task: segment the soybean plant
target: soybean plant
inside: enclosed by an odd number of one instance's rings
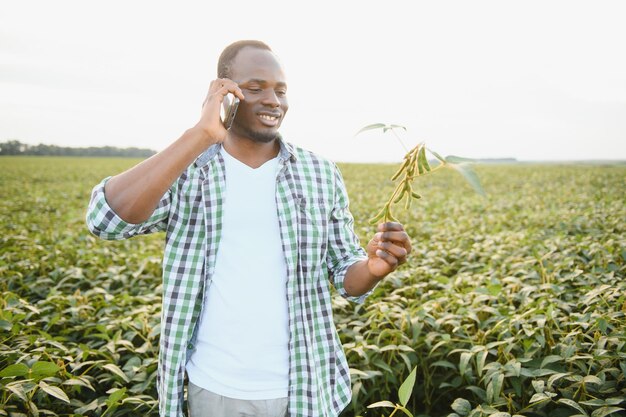
[[[365,131],[378,129],[382,129],[384,133],[391,132],[405,149],[406,154],[400,167],[391,178],[391,181],[398,181],[390,197],[379,212],[368,221],[373,224],[390,221],[398,221],[391,212],[392,205],[399,204],[404,197],[404,206],[406,210],[410,209],[412,201],[421,198],[420,194],[414,191],[413,183],[416,178],[431,174],[444,168],[451,168],[460,173],[479,194],[485,194],[478,177],[468,164],[472,159],[455,156],[443,157],[431,149],[427,148],[423,142],[418,143],[414,148],[408,150],[394,129],[408,130],[404,126],[392,124],[375,123],[364,127],[358,131],[357,135]],[[432,167],[427,156],[427,151],[436,158],[436,165]]]

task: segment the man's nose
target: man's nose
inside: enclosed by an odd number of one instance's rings
[[[273,107],[279,107],[280,105],[280,101],[277,96],[275,91],[271,89],[269,89],[267,93],[264,95],[263,100],[263,104]]]

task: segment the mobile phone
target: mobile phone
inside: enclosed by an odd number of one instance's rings
[[[229,93],[223,99],[223,103],[222,110],[223,114],[222,117],[222,121],[224,126],[227,130],[231,127],[237,111],[240,100],[239,98]]]

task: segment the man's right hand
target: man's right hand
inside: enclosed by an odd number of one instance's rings
[[[220,116],[220,108],[226,94],[231,93],[243,100],[244,96],[241,90],[235,82],[229,79],[217,79],[211,82],[207,96],[203,105],[200,120],[192,129],[188,129],[180,138],[171,144],[165,149],[126,171],[111,178],[105,185],[105,193],[108,204],[123,220],[133,224],[140,223],[148,219],[158,205],[160,200],[178,177],[201,153],[214,144],[225,140],[227,132],[222,123]]]
[[[224,98],[228,93],[232,93],[241,100],[245,99],[242,91],[235,82],[227,78],[219,78],[212,81],[202,108],[200,120],[195,127],[201,130],[207,138],[211,144],[224,141],[228,132],[223,125],[220,115],[220,111]]]

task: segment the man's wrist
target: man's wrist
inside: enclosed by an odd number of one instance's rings
[[[369,258],[365,261],[366,263],[367,270],[371,277],[371,279],[377,282],[381,281],[392,271],[383,274],[381,275],[376,274],[371,271],[371,266],[372,258]]]
[[[196,125],[187,131],[194,137],[194,140],[199,141],[205,149],[220,141],[214,137],[211,132],[200,124],[196,124]]]
[[[361,296],[376,286],[386,275],[379,278],[370,271],[369,264],[369,258],[355,263],[349,267],[344,278],[344,288],[349,296]]]

